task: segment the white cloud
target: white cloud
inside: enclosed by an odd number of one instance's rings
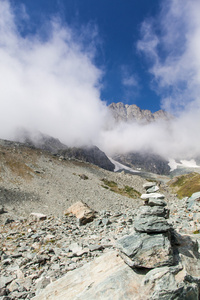
[[[125,65],[122,65],[121,68],[122,84],[127,88],[132,88],[136,91],[139,87],[138,76],[131,71],[130,69],[131,68]]]
[[[132,74],[131,76],[123,78],[122,82],[123,84],[124,85],[130,87],[137,87],[138,85],[138,83],[136,79]]]
[[[144,53],[151,62],[150,72],[154,77],[155,88],[162,98],[163,98],[162,103],[163,108],[170,110],[174,112],[179,112],[191,106],[191,103],[196,104],[199,108],[200,78],[200,17],[199,19],[200,3],[198,0],[185,1],[183,6],[183,1],[179,0],[173,1],[174,0],[165,1],[162,2],[162,9],[160,14],[156,20],[145,21],[142,26],[142,38],[138,43],[138,49]]]
[[[138,48],[146,55],[151,63],[150,71],[154,78],[158,92],[162,95],[163,107],[176,112],[185,107],[178,119],[172,121],[170,125],[164,122],[154,123],[149,125],[125,124],[115,125],[109,115],[107,107],[100,99],[100,94],[102,71],[95,66],[93,59],[95,55],[95,39],[98,34],[96,27],[93,32],[87,28],[77,33],[65,25],[61,25],[59,21],[55,19],[50,22],[44,39],[39,32],[34,35],[21,35],[17,25],[22,24],[7,0],[0,0],[0,103],[1,107],[0,130],[0,138],[12,138],[17,127],[23,127],[29,130],[37,130],[58,138],[63,142],[69,145],[75,145],[96,144],[107,153],[135,151],[149,151],[173,158],[189,158],[200,153],[199,135],[200,123],[199,113],[200,93],[200,22],[198,16],[200,5],[198,1],[192,0],[184,7],[181,0],[171,1],[163,1],[163,7],[160,15],[157,20],[145,21],[142,28],[143,38],[138,44]],[[122,82],[128,88],[138,89],[138,80],[136,75],[128,71],[124,73]],[[22,14],[24,22],[29,19],[22,6]],[[93,39],[90,47],[87,47],[89,36]]]
[[[95,141],[96,136],[101,129],[104,123],[104,118],[107,114],[105,105],[99,98],[99,89],[102,72],[94,65],[93,61],[94,49],[83,47],[84,37],[82,32],[79,37],[69,28],[60,24],[59,20],[52,20],[49,25],[48,33],[44,40],[39,34],[23,37],[18,30],[16,23],[18,23],[15,15],[8,1],[0,0],[0,7],[0,102],[1,106],[0,135],[1,138],[11,138],[16,127],[24,127],[31,130],[39,130],[45,133],[60,138],[64,143],[76,145],[87,144]]]

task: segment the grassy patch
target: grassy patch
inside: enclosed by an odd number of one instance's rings
[[[109,189],[110,191],[115,192],[123,196],[125,196],[131,198],[137,198],[141,196],[141,193],[129,186],[126,186],[122,188],[119,188],[116,182],[107,180],[108,179],[102,179],[104,185],[101,186],[105,188],[105,189]]]
[[[111,188],[116,187],[117,187],[117,183],[113,181],[110,181],[104,178],[103,180],[102,178],[102,182],[107,186]]]
[[[173,191],[177,193],[178,198],[189,197],[194,193],[200,191],[200,174],[194,172],[192,173],[178,176],[173,179],[168,183],[169,185],[173,190]]]

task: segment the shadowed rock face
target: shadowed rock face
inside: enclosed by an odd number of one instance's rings
[[[132,153],[122,154],[117,154],[112,158],[119,162],[131,168],[135,169],[139,168],[143,171],[150,172],[158,174],[167,175],[170,173],[170,168],[168,164],[168,161],[162,157],[161,156],[149,153],[145,153],[133,152]]]
[[[34,133],[34,134],[25,130],[21,130],[18,134],[16,139],[21,142],[29,146],[33,146],[38,148],[44,150],[48,151],[53,154],[62,156],[65,158],[69,158],[76,159],[91,163],[109,171],[114,171],[115,166],[108,158],[105,153],[101,151],[98,147],[94,146],[82,147],[69,147],[61,142],[57,139],[39,132]]]
[[[87,162],[92,163],[102,168],[110,171],[114,171],[115,166],[114,165],[108,158],[105,154],[105,153],[101,151],[98,147],[94,146],[90,146],[92,147],[78,148],[74,147],[72,148],[68,148],[64,150],[59,151],[58,153],[66,158],[78,159]]]

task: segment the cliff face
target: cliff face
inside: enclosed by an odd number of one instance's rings
[[[130,122],[135,121],[141,123],[148,123],[153,122],[159,119],[165,120],[169,120],[173,117],[170,114],[162,110],[156,111],[158,112],[153,113],[149,110],[144,110],[140,109],[137,105],[134,104],[130,105],[119,102],[120,103],[113,103],[109,105],[109,108],[116,122]]]
[[[114,171],[115,166],[114,165],[108,158],[105,154],[105,153],[101,151],[98,147],[94,146],[90,146],[92,147],[76,148],[78,147],[69,148],[59,151],[58,153],[66,158],[78,159],[87,162],[92,163],[106,170],[113,171]]]
[[[116,154],[113,158],[117,161],[133,169],[140,170],[145,172],[149,172],[161,175],[169,175],[170,171],[170,168],[167,160],[158,155],[153,154],[149,153],[145,153],[131,152],[132,153],[122,154]]]

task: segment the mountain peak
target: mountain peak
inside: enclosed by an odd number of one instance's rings
[[[112,103],[108,106],[114,118],[117,122],[131,122],[135,121],[139,123],[150,123],[155,121],[159,119],[164,120],[169,120],[173,117],[170,114],[163,110],[155,111],[157,112],[153,113],[149,110],[145,110],[141,109],[135,104],[128,105],[121,102],[117,102],[119,103]]]

